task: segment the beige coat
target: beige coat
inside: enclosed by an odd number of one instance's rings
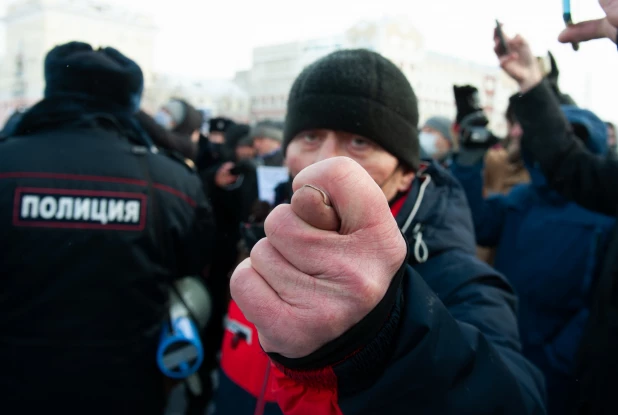
[[[530,181],[530,176],[523,163],[513,163],[508,160],[508,152],[503,147],[488,150],[485,159],[485,168],[483,173],[484,183],[484,190],[483,188],[484,198],[492,194],[508,194],[513,187],[518,184],[527,183]],[[477,246],[477,257],[491,265],[493,264],[495,255],[495,248]]]

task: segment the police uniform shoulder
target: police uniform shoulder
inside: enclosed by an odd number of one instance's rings
[[[164,149],[159,149],[159,154],[178,163],[188,170],[193,173],[197,171],[195,164],[191,159],[185,157],[178,152]]]

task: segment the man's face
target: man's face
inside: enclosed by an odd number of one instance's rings
[[[368,139],[354,134],[329,130],[313,130],[300,133],[288,145],[286,155],[286,164],[293,178],[302,170],[317,162],[334,157],[343,156],[351,158],[362,166],[382,189],[386,197],[390,201],[400,192],[404,192],[409,189],[414,178],[414,173],[404,171],[395,157]]]
[[[451,145],[450,141],[446,138],[438,131],[430,127],[427,126],[422,128],[422,131],[431,134],[434,139],[435,153],[431,155],[433,159],[439,160],[447,154],[451,149]]]
[[[216,144],[224,144],[225,142],[225,137],[223,133],[218,131],[214,131],[216,132],[211,132],[208,137],[210,142]]]
[[[155,114],[154,119],[158,124],[164,128],[169,131],[173,130],[177,126],[173,118],[169,111],[165,108],[162,108]]]
[[[281,143],[279,141],[266,137],[254,137],[254,147],[258,155],[262,156],[273,152],[281,147]]]
[[[237,160],[250,160],[254,158],[256,153],[254,148],[250,146],[237,146],[235,150]]]
[[[518,141],[520,140],[523,134],[523,131],[521,125],[517,122],[511,122],[507,120],[507,132],[509,139],[513,140]]]
[[[198,130],[196,130],[191,134],[190,139],[193,144],[195,144],[199,143],[200,137],[200,131]]]
[[[521,150],[520,145],[521,139],[523,132],[521,125],[517,122],[511,122],[507,120],[507,124],[508,144],[507,150],[509,161],[513,163],[518,162],[521,158]]]

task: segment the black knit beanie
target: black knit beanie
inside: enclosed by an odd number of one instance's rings
[[[339,51],[330,54],[305,68],[295,81],[289,95],[283,146],[285,150],[293,138],[302,131],[316,129],[327,129],[361,135],[373,141],[398,159],[405,165],[416,170],[419,164],[418,117],[417,99],[410,84],[402,72],[391,62],[375,52],[360,49]]]

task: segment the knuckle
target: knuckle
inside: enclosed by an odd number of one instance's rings
[[[363,317],[371,311],[381,300],[386,290],[384,289],[381,278],[362,278],[359,280],[358,291],[358,297],[359,302],[358,305],[360,313]]]
[[[268,257],[270,252],[271,246],[269,241],[265,237],[256,243],[252,249],[250,253],[250,258],[252,261],[252,263],[259,261],[264,257]]]
[[[245,267],[241,268],[238,268],[235,270],[230,278],[229,286],[230,288],[230,294],[235,301],[241,302],[247,297],[251,295],[251,288],[253,284],[251,282],[252,278],[256,277],[256,271],[251,267]]]
[[[265,221],[264,226],[264,230],[267,237],[271,237],[281,233],[286,227],[289,221],[290,216],[293,212],[290,205],[279,205],[268,215]]]

